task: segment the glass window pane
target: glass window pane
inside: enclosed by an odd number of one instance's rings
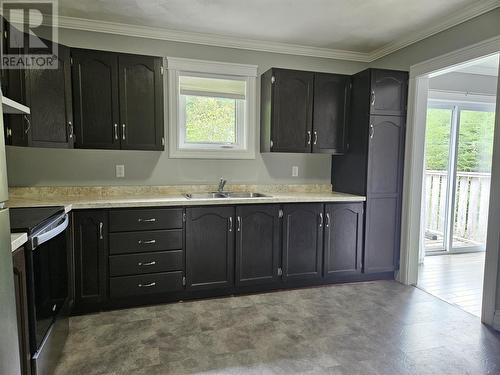
[[[237,100],[233,99],[215,97],[201,96],[185,95],[185,143],[200,143],[205,144],[209,143],[224,144],[235,144],[237,140],[236,137],[236,104]]]
[[[452,248],[485,248],[488,215],[492,156],[495,113],[483,111],[461,110],[458,140],[457,165]]]
[[[425,142],[425,161],[426,165],[425,176],[425,250],[429,251],[444,250],[445,221],[446,215],[448,176],[449,153],[452,115],[452,109],[432,108],[428,107]]]

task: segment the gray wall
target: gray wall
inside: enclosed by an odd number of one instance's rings
[[[257,153],[256,160],[217,160],[169,159],[167,151],[163,152],[76,150],[66,150],[7,147],[8,177],[10,186],[85,185],[158,185],[214,182],[222,175],[231,182],[272,184],[270,183],[330,183],[330,165],[331,157],[327,155],[287,154],[263,154]],[[191,58],[258,65],[259,74],[274,66],[296,69],[351,74],[364,69],[368,64],[345,61],[268,53],[181,43],[71,30],[60,30],[60,42],[71,46],[143,54]],[[115,164],[125,164],[126,177],[121,179],[115,177]],[[290,177],[293,164],[299,167],[299,177]],[[260,82],[257,89],[260,93]]]
[[[451,28],[425,39],[377,60],[371,63],[370,66],[380,68],[409,70],[410,66],[415,64],[462,48],[500,35],[500,7],[496,9]]]

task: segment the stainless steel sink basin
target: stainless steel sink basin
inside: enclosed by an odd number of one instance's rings
[[[261,193],[253,192],[226,192],[228,193],[223,193],[229,198],[253,198],[268,197],[270,196]]]
[[[183,195],[188,199],[216,199],[227,198],[224,193],[212,192],[206,192],[202,193],[187,193]]]
[[[269,197],[269,196],[261,193],[251,192],[225,192],[221,193],[217,192],[207,192],[203,193],[187,193],[183,195],[188,199],[213,199],[236,198],[252,198]]]

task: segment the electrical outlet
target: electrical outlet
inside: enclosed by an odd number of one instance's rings
[[[292,166],[292,177],[298,177],[299,173],[299,167],[297,166]]]
[[[116,177],[119,178],[124,178],[125,176],[125,166],[123,165],[116,165]]]

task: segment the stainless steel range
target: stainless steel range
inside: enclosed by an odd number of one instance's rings
[[[66,231],[69,219],[63,207],[39,207],[35,208],[16,208],[10,209],[10,220],[12,232],[28,232],[28,240],[26,256],[30,345],[32,364],[32,375],[47,375],[52,374],[60,355],[68,333],[68,273],[67,236]]]

